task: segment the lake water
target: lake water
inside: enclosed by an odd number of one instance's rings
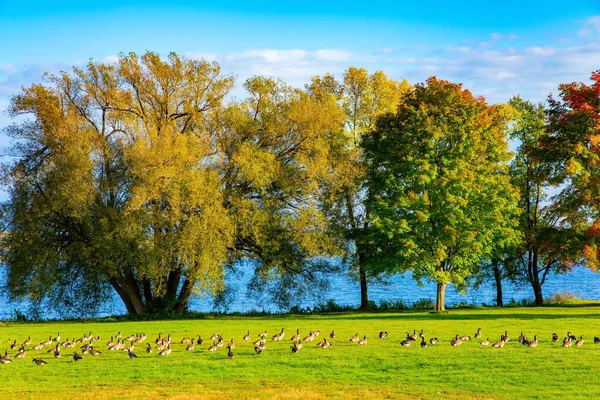
[[[386,285],[369,285],[369,298],[377,303],[383,300],[395,302],[401,300],[406,304],[411,304],[420,299],[435,300],[436,287],[433,282],[420,286],[412,279],[410,273],[391,277]],[[583,299],[600,300],[600,275],[584,267],[576,267],[570,274],[549,276],[543,287],[545,299],[558,292],[570,292]],[[272,305],[265,305],[264,299],[253,298],[246,289],[251,276],[251,266],[242,264],[236,273],[228,278],[235,294],[228,308],[228,312],[248,312],[253,310],[275,312],[283,311]],[[352,280],[344,273],[331,276],[331,289],[320,295],[305,299],[299,306],[304,307],[313,307],[317,304],[333,299],[337,304],[356,306],[360,304],[360,293],[358,282]],[[446,288],[446,306],[464,303],[476,305],[487,304],[495,304],[496,291],[490,281],[477,289],[470,288],[466,293],[459,293],[451,284]],[[518,287],[505,282],[503,286],[505,304],[513,299],[517,301],[534,298],[530,286]],[[13,316],[14,310],[26,311],[28,307],[27,302],[9,302],[3,290],[0,299],[0,320]],[[114,294],[99,310],[98,316],[126,314],[126,310],[118,296]],[[194,311],[209,312],[215,311],[213,299],[193,297],[190,302],[190,309]],[[5,267],[0,274],[0,286],[5,283]],[[50,311],[41,315],[45,317],[57,317]]]

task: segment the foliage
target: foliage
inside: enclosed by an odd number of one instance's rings
[[[582,299],[580,295],[576,293],[572,293],[568,291],[564,291],[562,292],[557,292],[551,295],[547,301],[550,304],[557,305],[566,304],[573,301],[574,300],[578,300]]]
[[[480,260],[492,256],[494,242],[502,231],[512,232],[513,221],[509,216],[515,213],[517,195],[509,181],[507,166],[509,158],[505,133],[507,121],[500,108],[486,105],[483,99],[474,97],[459,85],[431,77],[405,97],[396,114],[382,119],[375,130],[363,139],[368,180],[368,207],[372,224],[366,235],[361,239],[369,250],[368,261],[371,268],[400,272],[410,268],[417,280],[430,278],[438,282],[438,297],[435,308],[444,309],[443,295],[446,283],[463,284]]]

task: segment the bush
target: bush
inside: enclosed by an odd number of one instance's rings
[[[377,308],[377,309],[382,311],[395,310],[405,310],[409,308],[402,300],[390,301],[382,300]]]
[[[564,292],[557,292],[551,295],[550,297],[546,302],[550,304],[558,305],[567,303],[570,301],[577,300],[581,300],[581,296],[579,294],[573,293],[566,291],[562,291]]]
[[[435,302],[429,298],[421,298],[413,303],[411,306],[411,309],[418,310],[428,310],[435,309]]]

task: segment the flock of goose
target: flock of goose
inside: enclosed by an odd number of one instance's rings
[[[130,359],[134,359],[138,357],[134,351],[136,346],[141,345],[147,354],[155,352],[160,356],[168,356],[171,352],[172,338],[171,334],[164,336],[160,332],[154,342],[154,348],[151,342],[146,342],[147,338],[146,334],[133,334],[125,337],[119,332],[106,343],[106,351],[125,351]],[[30,348],[37,352],[45,350],[48,355],[59,358],[65,349],[74,349],[78,344],[82,355],[100,356],[102,352],[97,349],[100,336],[93,336],[91,332],[75,340],[66,339],[62,341],[60,333],[55,337],[49,336],[49,338]],[[210,352],[214,352],[223,347],[227,348],[227,358],[233,358],[236,345],[233,337],[227,344],[221,334],[214,334],[210,337],[211,345],[206,349]],[[433,337],[426,341],[424,329],[417,333],[415,329],[412,334],[406,331],[406,338],[399,343],[406,348],[420,339],[420,347],[424,348],[438,343],[438,339]],[[311,331],[306,337],[301,337],[299,328],[290,339],[293,343],[290,348],[293,353],[297,353],[306,344],[311,343],[320,335],[320,331]],[[255,354],[261,354],[266,348],[268,332],[264,331],[258,334],[257,339],[253,341],[249,330],[242,340],[246,342],[253,342]],[[27,354],[27,348],[33,344],[31,335],[19,345],[17,340],[11,341],[10,350],[17,350],[15,358],[24,359]],[[199,333],[196,337],[183,337],[179,343],[186,346],[184,351],[192,351],[205,343]],[[584,344],[583,336],[577,337],[568,332],[562,341],[562,347],[580,346]],[[522,331],[518,339],[519,343],[532,348],[538,346],[538,334],[531,341]],[[457,347],[466,341],[472,341],[471,336],[457,334],[450,342],[450,346]],[[357,333],[348,340],[364,347],[369,343],[365,334],[362,338]],[[480,327],[473,337],[478,340],[480,345],[486,348],[490,343],[489,338],[484,339]],[[498,342],[493,343],[491,347],[502,348],[511,338],[506,330]],[[13,362],[7,349],[0,358],[0,364],[7,364]],[[317,346],[326,349],[334,344],[326,338],[318,341]],[[285,332],[283,328],[280,332],[271,337],[272,341],[279,342],[284,338]],[[75,350],[71,356],[74,363],[84,358]],[[36,365],[46,365],[47,361],[37,357],[32,360]],[[388,337],[388,331],[381,331],[378,336],[381,340]],[[557,334],[552,333],[552,342],[559,342],[561,338]],[[328,339],[336,339],[336,333],[332,330]],[[600,343],[600,337],[594,337],[594,343]]]

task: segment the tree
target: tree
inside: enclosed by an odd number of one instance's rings
[[[512,139],[520,144],[515,157],[511,163],[510,170],[512,183],[519,189],[520,195],[519,206],[521,210],[520,229],[524,237],[512,256],[506,260],[518,278],[530,284],[533,289],[536,305],[543,305],[542,287],[550,273],[567,273],[577,261],[576,241],[579,235],[569,226],[564,224],[564,217],[561,212],[561,208],[552,203],[549,194],[551,183],[548,165],[535,155],[541,150],[537,146],[547,138],[546,125],[546,115],[543,104],[534,105],[515,96],[509,101],[516,113],[510,135]]]
[[[351,242],[346,258],[350,260],[350,270],[353,275],[357,275],[360,285],[361,296],[360,309],[367,310],[369,306],[368,289],[368,281],[377,277],[378,273],[366,269],[366,254],[362,243],[356,240],[360,232],[368,227],[367,217],[369,213],[364,204],[366,192],[364,186],[365,173],[362,164],[362,150],[359,145],[362,136],[375,127],[377,119],[381,116],[395,111],[404,93],[412,89],[406,80],[398,81],[390,79],[380,70],[370,75],[365,68],[350,67],[345,72],[340,83],[332,75],[316,76],[307,87],[307,92],[320,101],[335,98],[344,113],[344,136],[335,135],[334,139],[342,142],[332,143],[335,149],[332,160],[336,169],[342,173],[334,175],[327,189],[329,196],[328,202],[324,204],[324,208],[331,221],[336,225],[335,230],[343,235],[344,239]]]
[[[431,77],[425,84],[416,85],[415,90],[403,98],[397,113],[381,119],[375,130],[363,138],[367,175],[369,220],[371,224],[366,234],[369,264],[381,269],[401,271],[410,268],[417,280],[429,278],[437,282],[436,311],[445,310],[445,288],[448,283],[462,285],[480,261],[491,257],[494,249],[494,240],[501,228],[510,226],[511,218],[506,217],[515,213],[517,195],[509,180],[507,167],[510,154],[507,150],[506,131],[506,117],[500,108],[487,105],[482,98],[477,98],[459,85]]]

